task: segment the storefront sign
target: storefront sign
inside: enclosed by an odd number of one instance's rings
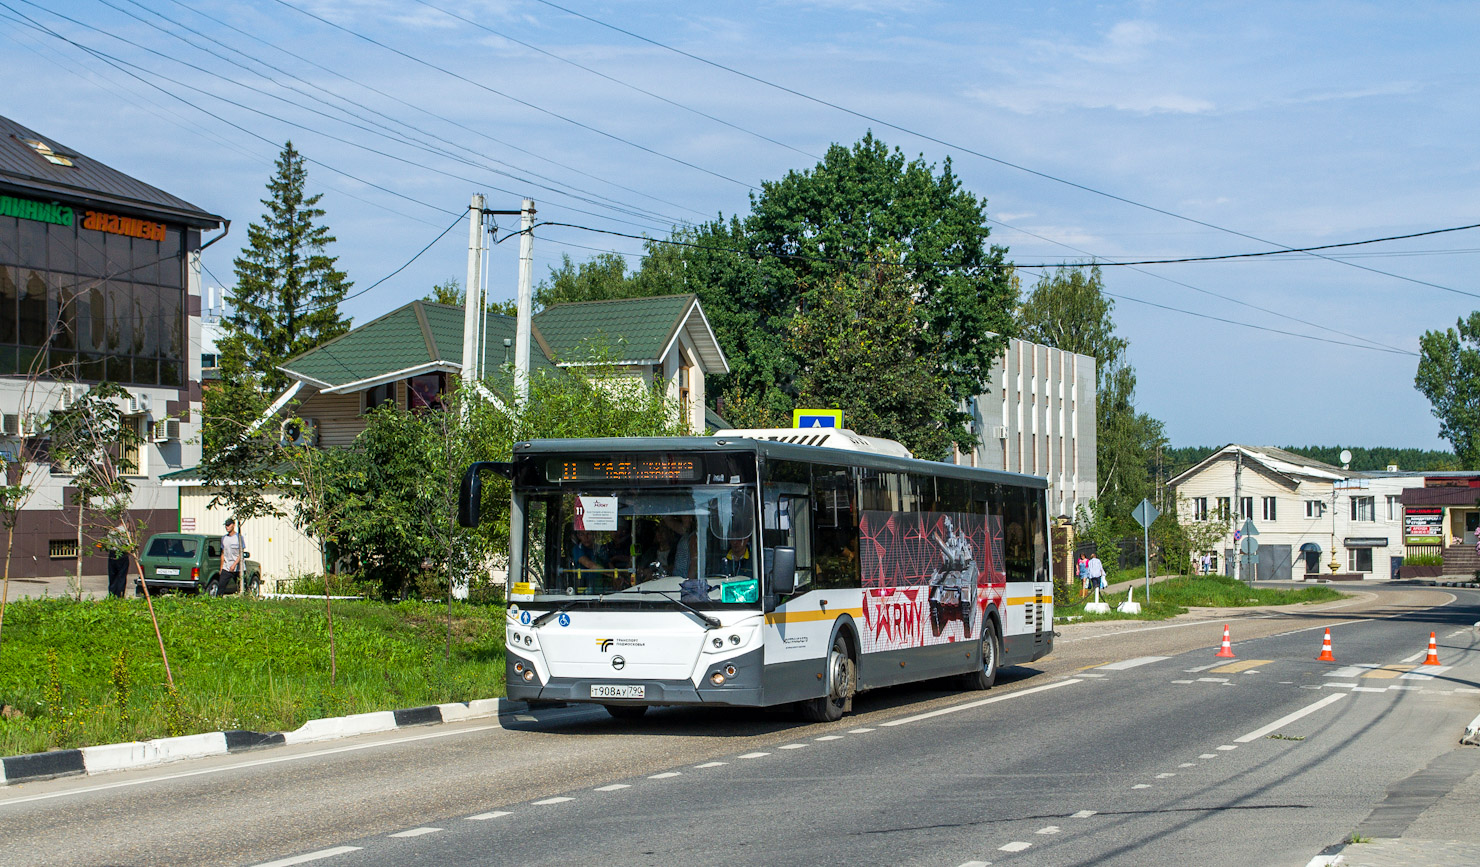
[[[1442,545],[1444,537],[1443,526],[1443,508],[1438,506],[1411,506],[1405,508],[1405,520],[1404,536],[1406,545]]]
[[[55,202],[47,203],[26,199],[0,195],[0,215],[66,226],[72,226],[74,213],[71,208]]]
[[[132,217],[124,217],[99,211],[87,211],[82,224],[82,228],[148,240],[164,241],[166,228],[164,224]]]
[[[1388,545],[1388,539],[1383,537],[1348,537],[1343,539],[1344,546],[1348,548],[1362,548],[1385,547]]]

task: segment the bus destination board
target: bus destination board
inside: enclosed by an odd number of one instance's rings
[[[546,465],[547,479],[552,482],[608,482],[612,483],[700,481],[703,477],[699,459],[662,455],[626,458],[551,458]]]

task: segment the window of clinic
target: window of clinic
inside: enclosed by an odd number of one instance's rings
[[[1400,495],[1387,495],[1386,499],[1387,509],[1387,520],[1392,521],[1403,519],[1404,513]]]
[[[1354,496],[1351,500],[1351,520],[1357,522],[1372,522],[1376,521],[1375,498],[1371,496],[1360,497]]]
[[[1324,515],[1325,507],[1325,502],[1321,500],[1305,500],[1305,516],[1308,518],[1319,518]]]
[[[1193,519],[1199,521],[1206,521],[1208,518],[1208,501],[1206,497],[1200,497],[1192,499],[1193,509]]]
[[[1240,513],[1239,516],[1242,519],[1253,519],[1253,497],[1241,497],[1239,504]]]
[[[1219,520],[1228,520],[1231,515],[1231,498],[1227,497],[1217,497],[1217,514]]]
[[[1348,571],[1353,573],[1360,572],[1371,572],[1373,568],[1373,557],[1371,548],[1349,548],[1348,553]]]
[[[1276,520],[1276,497],[1262,497],[1262,516],[1263,520],[1270,521]]]

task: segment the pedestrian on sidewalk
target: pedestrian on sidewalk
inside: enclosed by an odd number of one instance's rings
[[[127,548],[127,528],[122,524],[110,532],[102,544],[107,550],[107,562],[108,596],[116,598],[125,598],[127,586],[127,576],[131,558]]]
[[[221,539],[222,551],[219,568],[218,593],[225,595],[235,592],[239,587],[240,575],[244,553],[244,543],[241,535],[238,531],[236,519],[228,517],[224,522],[225,532]]]
[[[1090,582],[1088,572],[1088,558],[1082,554],[1077,558],[1077,575],[1083,592],[1088,592],[1090,588]]]
[[[1106,589],[1106,574],[1102,563],[1098,557],[1097,552],[1091,556],[1087,566],[1087,572],[1092,586],[1102,589]]]

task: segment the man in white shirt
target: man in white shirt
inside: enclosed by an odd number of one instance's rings
[[[1106,574],[1102,563],[1097,554],[1094,554],[1089,561],[1087,569],[1091,587],[1103,589],[1106,585],[1105,578]]]
[[[225,533],[222,537],[222,550],[218,583],[218,592],[222,594],[234,593],[240,586],[240,574],[244,552],[244,543],[239,532],[234,518],[226,518],[225,523]]]

